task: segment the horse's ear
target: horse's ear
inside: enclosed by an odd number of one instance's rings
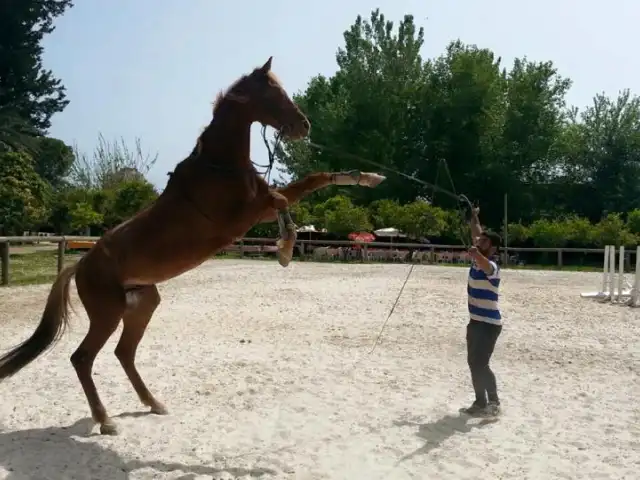
[[[260,69],[262,72],[263,73],[267,73],[271,70],[272,58],[274,57],[270,56],[268,60],[266,62]]]

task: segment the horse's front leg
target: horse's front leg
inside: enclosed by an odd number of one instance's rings
[[[345,172],[322,172],[310,174],[302,179],[292,183],[284,187],[278,188],[273,192],[284,196],[287,201],[287,207],[297,202],[313,192],[331,185],[339,185],[343,186],[358,185],[374,188],[387,178],[376,173],[364,172],[354,170]],[[260,223],[265,223],[274,221],[278,219],[278,213],[277,209],[270,209],[260,221]]]
[[[271,202],[271,207],[276,213],[276,217],[278,222],[280,237],[277,241],[278,252],[277,254],[280,265],[286,268],[292,259],[296,240],[297,239],[296,226],[291,217],[289,210],[289,203],[286,197],[277,191],[270,191]]]

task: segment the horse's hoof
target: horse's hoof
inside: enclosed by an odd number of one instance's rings
[[[159,403],[155,404],[155,405],[151,406],[150,412],[157,415],[168,415],[169,411],[168,410],[163,404]]]
[[[278,252],[278,260],[279,264],[283,267],[287,267],[291,261],[292,257],[289,256],[282,253],[283,252]]]
[[[361,182],[361,185],[373,188],[377,186],[387,178],[385,176],[374,173],[368,172],[364,172],[362,175],[360,182]]]
[[[117,426],[111,420],[100,425],[100,433],[103,435],[109,435],[114,436],[118,434]]]

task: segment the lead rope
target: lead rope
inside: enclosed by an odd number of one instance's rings
[[[263,140],[268,152],[269,161],[268,165],[259,165],[255,162],[251,161],[255,166],[259,166],[261,168],[265,168],[265,171],[259,174],[264,176],[265,180],[269,183],[272,169],[275,162],[275,155],[280,145],[282,138],[282,130],[276,131],[273,148],[273,151],[266,137],[266,127],[267,127],[264,123],[261,129],[261,133]]]
[[[415,264],[412,263],[410,267],[406,278],[387,317],[384,322],[373,346],[369,352],[369,356],[373,353],[377,346],[384,330],[396,307],[401,297],[405,287],[413,271]],[[466,203],[471,208],[471,203],[465,195],[457,195],[455,189],[454,183],[447,165],[446,160],[442,159],[441,162],[444,163],[446,172],[449,178],[453,194],[462,202]],[[432,204],[435,197],[440,168],[440,166],[437,167],[435,181],[433,187]],[[469,248],[465,242],[464,233],[462,230],[462,224],[459,225],[461,234],[460,239],[467,250]],[[460,210],[459,204],[458,209]]]
[[[376,167],[406,178],[415,182],[433,189],[432,198],[436,191],[443,193],[472,208],[471,203],[465,195],[458,195],[455,191],[452,178],[447,165],[443,159],[445,166],[453,192],[440,187],[435,184],[431,184],[415,177],[383,165],[379,163],[363,157],[334,149],[311,141],[305,141],[306,144],[321,151],[326,151],[349,158],[376,166]],[[401,297],[405,287],[413,271],[415,264],[412,263],[395,301],[384,322],[371,350],[367,353],[370,355],[375,351],[383,332],[395,309]],[[462,234],[460,239],[465,247],[469,249]],[[363,356],[353,364],[353,368],[363,360]],[[459,203],[457,209],[461,210]],[[459,225],[462,233],[462,225]],[[437,173],[439,173],[439,166]]]
[[[396,307],[401,297],[405,287],[412,273],[415,264],[413,262],[409,269],[408,273],[392,307],[387,316],[371,349],[368,353],[368,356],[372,354],[376,348],[378,344],[382,334]]]
[[[445,159],[441,159],[441,163],[444,164],[445,171],[449,179],[450,184],[454,194],[457,196],[461,203],[465,203],[465,206],[468,207],[470,212],[472,211],[473,207],[471,203],[467,197],[462,194],[458,195],[456,192],[454,183],[447,163]],[[467,250],[473,245],[473,238],[471,238],[471,242],[469,246],[465,240],[466,236],[466,230],[461,223],[458,226],[460,235],[460,239]],[[458,204],[457,208],[460,213],[464,213],[461,208]],[[463,219],[464,221],[464,214]]]

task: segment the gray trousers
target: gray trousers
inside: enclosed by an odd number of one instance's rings
[[[467,326],[466,338],[467,344],[467,361],[470,369],[472,382],[475,393],[476,399],[474,403],[481,406],[485,406],[487,401],[494,402],[499,404],[499,400],[495,376],[489,365],[489,362],[495,347],[498,338],[502,330],[502,326],[474,320],[470,320]]]

